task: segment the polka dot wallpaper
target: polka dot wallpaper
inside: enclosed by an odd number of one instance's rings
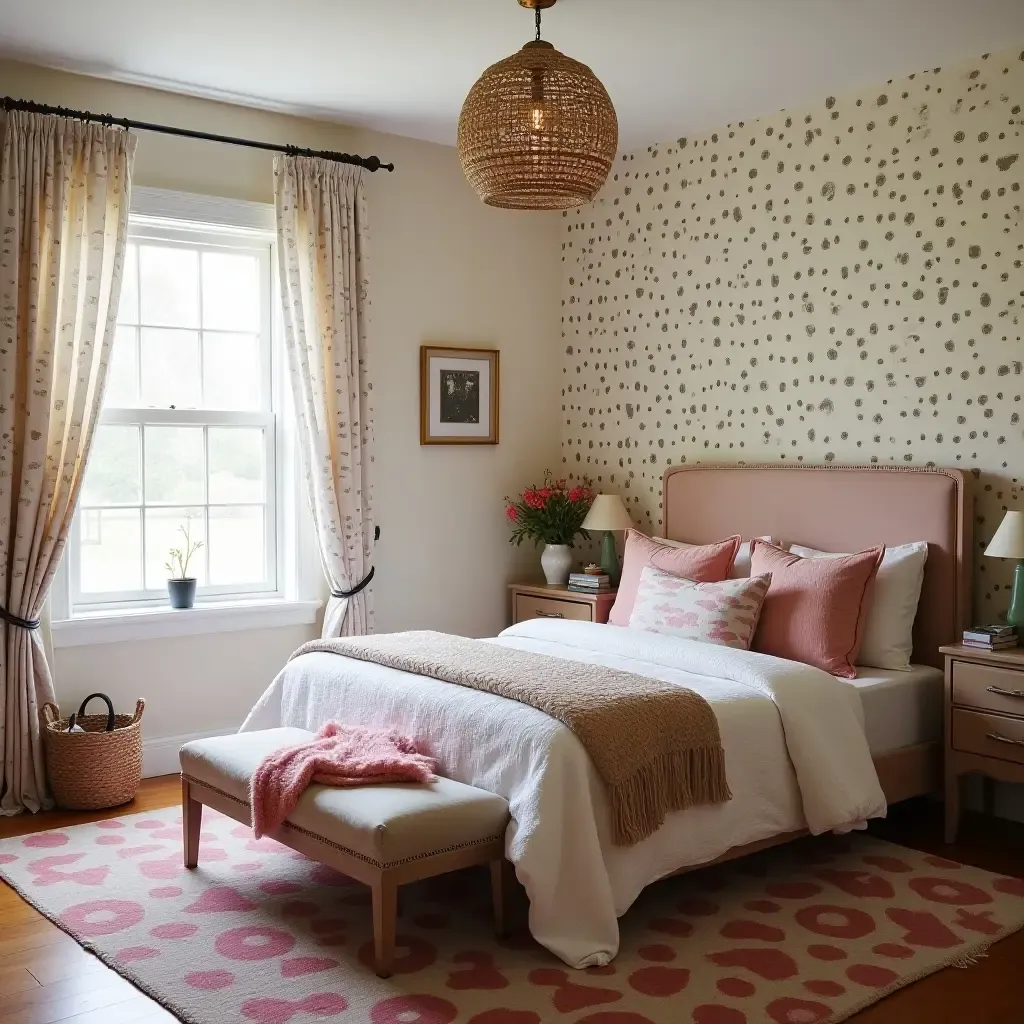
[[[1004,612],[1013,564],[980,555],[1006,508],[1024,508],[1018,476],[1024,473],[1022,301],[1024,294],[1024,50],[1017,49],[931,70],[798,109],[618,157],[608,184],[595,204],[565,214],[563,249],[563,455],[567,469],[623,496],[638,526],[653,533],[660,528],[661,478],[666,466],[690,461],[934,465],[965,468],[977,474],[975,614],[985,619]]]

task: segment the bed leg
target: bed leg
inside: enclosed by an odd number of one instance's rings
[[[189,869],[197,868],[199,851],[202,817],[202,803],[192,798],[190,782],[182,778],[182,819],[184,866]]]
[[[960,777],[954,768],[947,766],[945,784],[944,835],[944,839],[947,844],[955,842],[959,828],[961,795],[960,790]]]
[[[496,935],[500,938],[507,935],[507,911],[506,872],[509,868],[503,855],[501,857],[490,862],[491,891]]]
[[[376,975],[381,978],[389,978],[393,970],[397,911],[397,884],[384,873],[372,885],[372,900],[375,961]]]

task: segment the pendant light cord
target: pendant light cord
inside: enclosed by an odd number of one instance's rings
[[[541,7],[538,5],[535,10],[536,34],[536,41],[541,41],[541,33],[542,11]]]

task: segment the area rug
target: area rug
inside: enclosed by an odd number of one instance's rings
[[[485,871],[467,872],[402,889],[397,974],[385,982],[373,975],[369,897],[366,888],[269,840],[255,841],[249,829],[206,809],[199,869],[189,873],[181,865],[179,812],[171,809],[0,841],[0,874],[31,903],[134,984],[190,1024],[315,1024],[545,1024],[552,1021],[592,1024],[812,1024],[838,1021],[918,978],[976,955],[990,943],[1024,926],[1024,879],[1003,877],[863,836],[805,841],[726,865],[661,882],[647,889],[621,922],[621,951],[612,964],[580,972],[568,968],[524,934],[507,941],[493,938]]]

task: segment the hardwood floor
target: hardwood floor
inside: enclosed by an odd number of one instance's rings
[[[0,1020],[5,1024],[150,1024],[175,1021],[174,1017],[132,987],[34,910],[6,885],[0,885]],[[1024,930],[996,944],[982,960],[968,969],[947,969],[916,982],[848,1020],[858,1024],[1024,1024]],[[941,807],[921,799],[894,807],[886,821],[873,824],[872,832],[885,839],[1006,874],[1024,875],[1024,825],[967,814],[957,843],[947,847],[942,841]],[[113,811],[88,814],[68,812],[0,819],[0,838],[50,829],[173,805],[180,801],[180,785],[177,775],[144,781],[135,803]]]
[[[177,1019],[127,982],[27,904],[9,887],[0,883],[0,1023],[5,1024],[55,1024],[66,1021],[72,1024],[174,1024]],[[83,813],[58,811],[0,819],[0,839],[174,805],[180,801],[180,781],[176,775],[144,781],[134,803],[110,812]]]

